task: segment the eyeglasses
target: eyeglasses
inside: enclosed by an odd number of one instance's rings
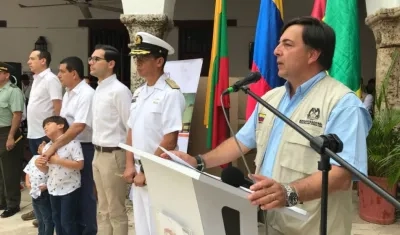
[[[104,58],[102,58],[94,56],[95,57],[89,57],[88,60],[89,63],[93,61],[93,62],[97,62],[103,60],[108,61]]]

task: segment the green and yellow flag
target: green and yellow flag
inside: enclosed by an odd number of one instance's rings
[[[221,104],[220,97],[224,90],[229,87],[229,66],[227,38],[227,27],[226,4],[226,0],[216,0],[215,2],[214,25],[213,38],[211,54],[211,58],[206,97],[204,123],[207,128],[207,148],[214,148],[229,137],[227,132],[228,128],[223,112],[224,108],[228,113],[230,103],[229,96],[224,96]]]
[[[329,73],[332,77],[341,82],[355,92],[361,98],[361,70],[360,47],[359,33],[358,14],[358,1],[350,0],[315,0],[313,12],[312,16],[319,18],[320,14],[324,10],[320,8],[326,5],[325,14],[322,20],[334,29],[336,36],[336,44],[332,67],[329,71]]]

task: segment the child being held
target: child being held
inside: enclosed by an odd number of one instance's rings
[[[52,156],[48,159],[41,156],[35,162],[37,167],[43,172],[48,173],[48,177],[47,187],[50,195],[50,199],[52,210],[52,215],[56,230],[57,235],[74,235],[78,234],[77,229],[77,220],[76,216],[78,208],[79,193],[79,189],[81,185],[81,178],[80,171],[83,167],[84,161],[81,145],[78,141],[73,140],[61,148]],[[69,126],[65,118],[58,116],[53,116],[46,118],[43,122],[43,127],[46,135],[50,140],[43,149],[43,153],[61,136],[65,133]]]
[[[52,212],[51,207],[50,198],[47,187],[48,174],[41,171],[35,166],[35,162],[41,155],[34,155],[31,159],[27,165],[24,169],[25,174],[25,183],[28,188],[30,188],[30,194],[32,198],[32,202],[34,213],[38,223],[38,235],[54,235],[54,226],[52,218]]]

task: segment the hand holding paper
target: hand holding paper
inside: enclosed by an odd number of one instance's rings
[[[172,160],[175,162],[180,163],[178,164],[184,165],[190,168],[195,169],[195,168],[185,161],[183,160],[182,159],[171,152],[167,150],[161,146],[158,147],[165,152],[171,159]]]

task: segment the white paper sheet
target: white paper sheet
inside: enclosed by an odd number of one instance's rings
[[[180,163],[178,164],[184,165],[188,167],[196,170],[195,168],[177,156],[171,152],[167,150],[161,146],[159,146],[160,149],[164,151],[164,152],[168,154],[169,158],[170,156],[171,158],[174,162]]]

